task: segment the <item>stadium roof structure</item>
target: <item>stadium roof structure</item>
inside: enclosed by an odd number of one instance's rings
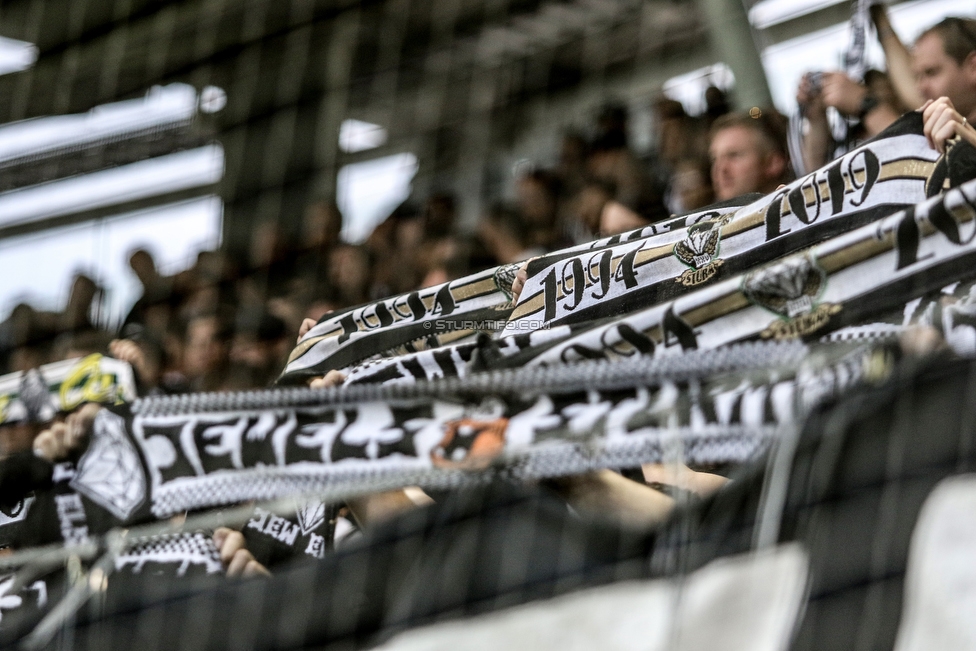
[[[748,29],[743,6],[721,0],[339,0],[184,0],[178,3],[155,0],[6,0],[0,8],[0,36],[33,44],[37,60],[26,70],[0,76],[0,124],[30,118],[84,113],[98,106],[145,96],[152,87],[183,83],[199,90],[209,85],[226,91],[227,106],[211,119],[208,130],[226,149],[226,170],[217,190],[225,203],[225,245],[245,246],[239,227],[274,218],[286,229],[295,228],[305,206],[318,197],[335,196],[336,173],[343,164],[411,150],[421,162],[414,189],[450,188],[462,197],[462,213],[474,214],[494,175],[485,168],[519,141],[538,141],[541,134],[594,111],[606,98],[625,102],[657,93],[666,79],[725,59],[735,74],[740,105],[768,104],[768,91]],[[799,16],[764,18],[769,25],[755,37],[774,43],[848,18],[848,3],[820,2]],[[337,144],[340,125],[349,118],[383,126],[389,136],[381,147],[365,152],[344,153]],[[5,183],[11,188],[45,173],[34,168]],[[62,167],[68,174],[91,169],[77,160]],[[88,158],[133,158],[114,149]]]

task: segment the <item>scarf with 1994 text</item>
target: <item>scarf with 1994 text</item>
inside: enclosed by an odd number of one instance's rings
[[[881,218],[974,177],[974,151],[970,146],[955,146],[943,157],[929,147],[922,133],[921,113],[911,112],[902,117],[876,138],[821,169],[733,213],[688,224],[682,229],[549,263],[543,258],[529,264],[529,277],[502,335],[513,335],[544,326],[571,324],[620,315],[674,299]]]
[[[737,342],[759,339],[818,338],[831,331],[869,321],[877,315],[903,309],[906,303],[934,292],[951,283],[976,277],[976,178],[920,204],[801,252],[674,300],[580,332],[543,350],[535,349],[510,358],[513,364],[558,364],[596,358],[617,359],[636,355],[667,356],[693,349],[710,349]]]
[[[444,284],[326,315],[304,336],[293,351],[278,385],[299,384],[334,369],[346,369],[378,359],[406,356],[442,364],[451,356],[432,356],[429,351],[474,340],[479,333],[496,333],[506,326],[512,307],[511,287],[521,262],[485,270]],[[745,205],[742,199],[725,202],[628,232],[548,254],[539,258],[549,264],[580,254],[679,231],[691,223],[721,218]]]

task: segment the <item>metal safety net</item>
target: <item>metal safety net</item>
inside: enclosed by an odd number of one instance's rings
[[[0,7],[0,270],[0,451],[0,647],[21,649],[607,648],[695,649],[962,648],[971,628],[953,618],[955,603],[972,603],[964,560],[972,541],[976,320],[976,147],[957,139],[938,152],[914,110],[825,165],[759,191],[720,201],[708,173],[709,138],[734,105],[776,131],[779,115],[719,61],[715,3],[665,0],[180,0],[5,0]],[[847,67],[864,73],[868,2],[855,2]],[[746,27],[756,7],[735,1],[726,14]],[[760,36],[808,28],[801,15]],[[836,10],[821,7],[808,25],[832,19]]]

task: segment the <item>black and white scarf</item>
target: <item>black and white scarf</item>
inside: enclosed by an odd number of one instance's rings
[[[906,302],[976,274],[976,179],[909,209],[827,241],[811,249],[668,302],[583,331],[533,357],[531,364],[556,364],[595,358],[618,358],[639,355],[673,355],[691,349],[714,348],[738,341],[819,337],[830,331],[869,320],[874,316],[902,308]]]
[[[114,404],[124,401],[130,402],[136,398],[135,378],[131,367],[128,363],[98,354],[93,354],[86,357],[52,363],[24,372],[16,372],[0,376],[0,425],[24,422],[43,423],[51,420],[57,413],[71,411],[87,401]]]
[[[153,398],[139,400],[131,409],[103,410],[96,419],[91,445],[78,464],[70,489],[111,515],[113,521],[132,523],[150,517],[163,518],[179,512],[236,503],[353,488],[368,491],[413,484],[440,489],[478,480],[480,470],[489,465],[524,478],[559,476],[601,467],[631,466],[667,458],[678,448],[682,458],[691,463],[742,462],[759,454],[782,427],[796,421],[798,407],[859,380],[869,349],[833,348],[834,353],[806,361],[805,347],[768,343],[652,364],[644,360],[610,364],[605,362],[555,369],[529,368],[416,385],[358,386],[324,392],[301,389],[235,394],[199,394],[181,399]]]
[[[921,133],[921,115],[911,112],[893,125],[881,137],[782,190],[741,207],[733,201],[613,237],[543,256],[529,263],[530,277],[514,310],[510,302],[510,286],[519,265],[498,267],[442,285],[328,315],[307,333],[292,354],[279,383],[296,384],[333,369],[351,370],[366,361],[403,356],[440,365],[447,357],[435,359],[423,353],[455,344],[474,342],[477,332],[517,336],[562,323],[579,323],[617,315],[672,298],[873,220],[940,191],[948,181],[949,162],[930,149]],[[406,372],[399,368],[399,375],[436,377],[437,373]]]
[[[514,264],[491,269],[443,284],[327,315],[308,331],[291,354],[279,384],[301,384],[309,378],[352,365],[383,355],[388,356],[436,348],[469,337],[478,332],[494,332],[503,328],[511,309],[511,287],[519,265]]]
[[[299,384],[311,377],[323,375],[333,369],[348,369],[379,359],[403,357],[441,364],[447,359],[443,356],[432,358],[428,351],[464,342],[474,341],[478,333],[496,333],[506,326],[511,310],[511,287],[520,264],[498,266],[445,284],[327,315],[305,335],[291,354],[278,384]],[[539,258],[549,265],[582,252],[592,251],[682,230],[690,223],[719,218],[737,210],[743,205],[741,200],[733,200],[649,226],[548,254]],[[415,367],[406,374],[421,377]],[[424,373],[428,377],[437,377],[436,373]]]
[[[669,300],[865,224],[941,192],[949,180],[946,174],[948,163],[929,147],[922,134],[921,114],[913,112],[902,117],[882,135],[827,166],[735,212],[689,224],[685,228],[546,264],[544,259],[529,264],[529,277],[502,336],[513,335],[548,325],[572,324],[621,314]]]

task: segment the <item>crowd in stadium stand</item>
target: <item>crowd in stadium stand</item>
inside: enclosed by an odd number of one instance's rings
[[[436,193],[398,206],[361,245],[340,240],[343,218],[334,201],[323,200],[307,206],[298,241],[286,242],[274,221],[256,226],[247,255],[236,259],[223,250],[201,252],[193,266],[169,277],[160,273],[150,252],[140,249],[130,253],[129,265],[144,289],[116,332],[107,332],[91,321],[91,307],[100,290],[92,279],[78,274],[63,312],[45,312],[21,303],[0,326],[0,373],[29,370],[42,364],[100,351],[133,364],[141,394],[236,390],[270,386],[281,371],[299,333],[327,313],[376,299],[442,283],[494,265],[520,262],[549,251],[637,228],[681,213],[752,192],[768,193],[792,179],[785,118],[772,109],[732,112],[724,92],[713,87],[706,90],[704,114],[691,117],[676,100],[661,98],[655,103],[658,150],[647,159],[637,156],[628,140],[628,113],[621,105],[607,104],[600,110],[589,133],[565,133],[554,168],[525,170],[514,182],[514,202],[490,205],[473,232],[463,232],[458,223],[457,199],[449,193]],[[836,71],[804,76],[796,95],[808,124],[803,144],[804,166],[815,170],[833,157],[826,118],[827,106],[861,120],[860,140],[877,134],[909,108],[924,106],[926,133],[933,147],[941,150],[947,138],[958,135],[976,144],[976,133],[967,122],[976,120],[976,20],[948,19],[922,34],[911,54],[895,36],[883,11],[874,11],[877,33],[888,59],[888,75],[872,70],[862,85]],[[604,470],[559,487],[577,512],[621,508],[646,523],[662,517],[672,502],[645,485]],[[424,503],[426,496],[397,491],[349,505],[360,523]],[[241,533],[220,528],[214,537],[231,574],[254,574],[266,571],[245,548]],[[704,495],[717,490],[726,480],[716,475],[658,467],[644,468],[646,483],[680,484]],[[84,425],[91,415],[80,410],[74,419],[45,431],[32,446],[47,451],[47,440]],[[10,453],[10,438],[3,438],[1,453]]]
[[[560,145],[558,163],[550,169],[530,169],[515,180],[513,203],[497,202],[486,210],[473,233],[459,229],[455,196],[439,192],[398,206],[360,246],[341,241],[342,216],[334,201],[324,200],[308,206],[302,221],[304,230],[296,242],[285,241],[275,222],[260,224],[253,231],[247,257],[232,257],[222,250],[202,252],[191,268],[168,277],[159,273],[149,251],[132,251],[128,263],[144,289],[117,333],[104,332],[88,317],[99,290],[94,280],[78,274],[63,312],[43,312],[23,303],[0,325],[0,373],[21,370],[88,352],[109,352],[134,364],[143,392],[219,391],[269,386],[280,372],[303,321],[370,300],[444,282],[490,266],[514,262],[604,235],[619,233],[748,192],[770,192],[793,177],[786,144],[786,120],[772,108],[733,114],[724,92],[712,86],[705,92],[706,108],[701,116],[690,116],[678,101],[661,97],[655,104],[658,148],[652,156],[641,159],[628,143],[628,110],[614,103],[602,107],[589,133],[566,133]],[[826,107],[860,119],[862,140],[879,132],[905,110],[947,94],[955,109],[940,107],[952,129],[964,117],[976,118],[976,82],[964,84],[966,59],[973,49],[973,20],[948,19],[922,34],[912,53],[897,39],[880,5],[874,8],[875,29],[887,56],[889,73],[870,71],[863,85],[836,71],[804,76],[796,94],[808,123],[803,146],[804,166],[814,169],[831,159]]]
[[[625,231],[713,201],[708,169],[708,128],[728,108],[723,94],[712,87],[709,111],[699,119],[687,115],[677,101],[662,99],[659,103],[661,153],[650,160],[640,160],[628,145],[627,110],[614,104],[602,108],[591,135],[567,134],[563,139],[558,165],[552,169],[530,169],[515,180],[514,202],[492,204],[471,234],[457,228],[457,199],[449,193],[435,193],[421,201],[411,199],[395,209],[360,246],[341,242],[342,215],[333,200],[310,204],[303,216],[303,231],[295,243],[284,241],[276,223],[270,221],[255,227],[246,257],[233,257],[221,250],[202,252],[192,267],[171,276],[161,275],[150,252],[140,249],[130,253],[129,266],[142,285],[142,295],[131,308],[117,334],[101,331],[88,315],[100,289],[90,277],[77,275],[63,313],[41,312],[24,303],[16,307],[3,326],[2,372],[18,371],[88,352],[108,351],[135,364],[143,389],[167,392],[230,390],[268,386],[280,371],[303,320],[374,299],[442,283],[491,266],[518,261],[607,234]]]

